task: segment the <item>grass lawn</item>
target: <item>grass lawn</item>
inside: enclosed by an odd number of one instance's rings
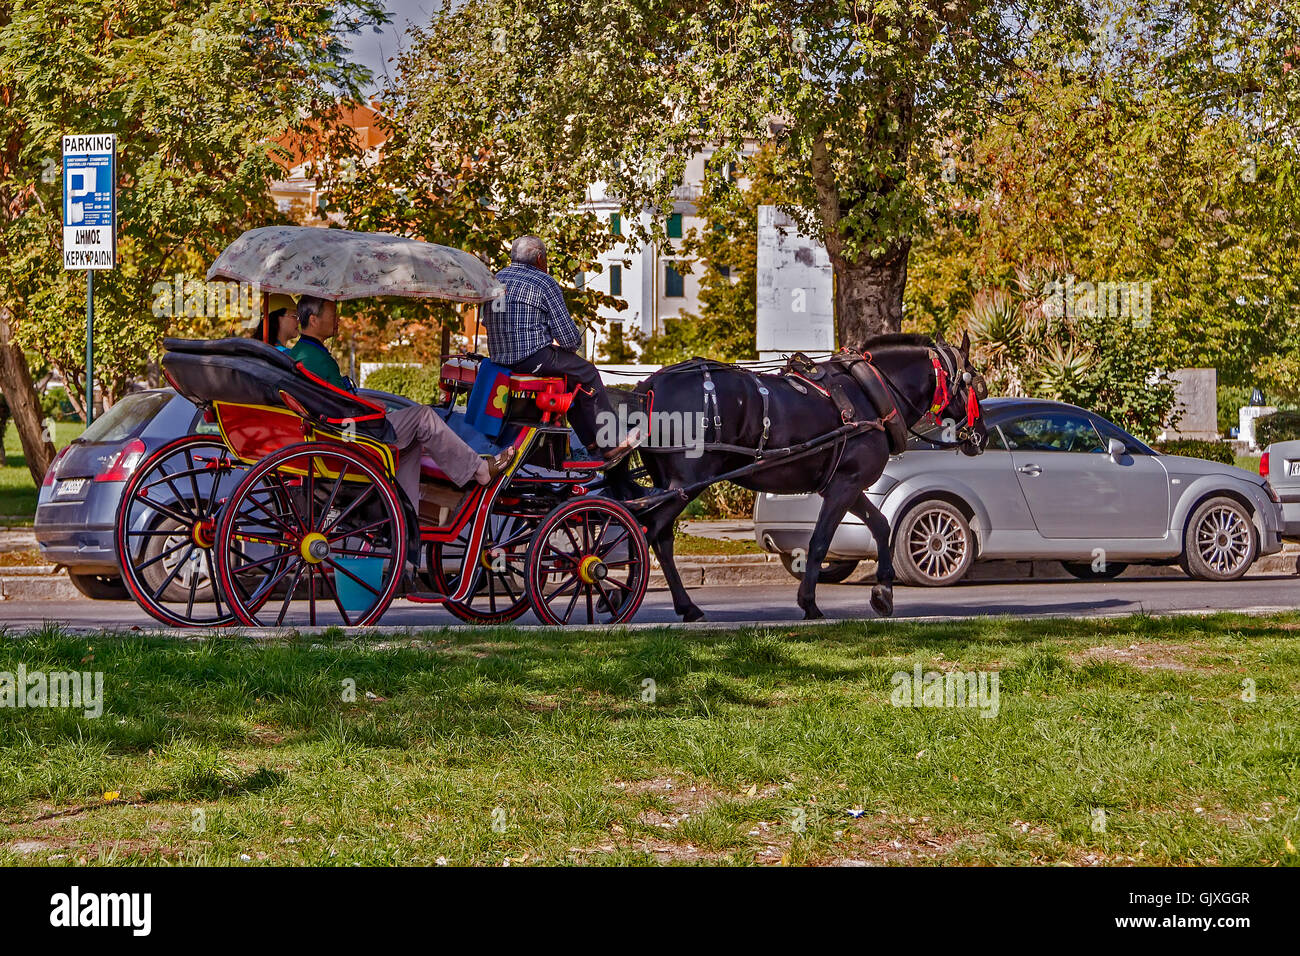
[[[37,499],[37,489],[27,468],[16,426],[11,422],[5,432],[3,446],[4,457],[0,465],[0,518],[17,518],[12,524],[30,524],[34,515]],[[62,422],[55,425],[55,448],[63,448],[82,432],[85,426],[80,422]]]
[[[429,864],[835,863],[1297,864],[1300,835],[1300,613],[1272,617],[1130,618],[1105,621],[841,622],[822,627],[695,631],[440,630],[388,639],[328,637],[255,644],[235,636],[187,642],[136,635],[73,637],[52,626],[0,640],[0,670],[98,670],[104,672],[104,713],[98,720],[65,710],[0,710],[0,863]],[[986,719],[973,709],[893,707],[891,676],[918,664],[925,670],[997,671],[999,713]]]
[[[760,554],[764,552],[753,539],[737,540],[728,540],[708,538],[687,533],[678,533],[674,539],[674,552],[676,556],[706,554],[710,555]]]

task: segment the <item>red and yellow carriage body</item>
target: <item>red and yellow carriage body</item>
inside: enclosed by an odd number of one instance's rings
[[[188,547],[204,550],[214,613],[194,621],[195,591],[166,603],[144,575],[126,574],[133,593],[154,616],[173,624],[283,624],[307,579],[307,623],[318,624],[317,598],[333,602],[344,625],[375,623],[396,595],[404,561],[423,562],[425,590],[406,595],[411,601],[442,604],[464,620],[509,621],[531,608],[549,623],[567,621],[583,608],[577,597],[584,589],[591,623],[625,621],[640,603],[648,560],[639,526],[619,505],[587,495],[600,476],[599,463],[568,461],[569,430],[564,417],[575,395],[560,378],[508,374],[481,380],[477,356],[449,358],[441,378],[443,412],[450,415],[461,395],[473,401],[475,389],[492,388],[489,404],[501,413],[499,444],[515,449],[510,466],[490,484],[456,489],[429,458],[422,462],[421,501],[408,503],[394,480],[400,454],[381,405],[321,381],[281,352],[249,339],[211,342],[169,340],[163,369],[172,385],[203,408],[213,435],[170,450],[173,462],[184,452],[179,470],[165,479],[167,466],[145,467],[126,495],[150,509],[150,490],[204,479],[194,492]],[[530,546],[538,529],[574,540],[563,520],[546,525],[551,514],[574,502],[572,523],[592,535],[591,524],[620,523],[624,533],[607,536],[635,566],[627,581],[604,584],[610,569],[600,562],[600,541],[577,545],[530,561]],[[124,568],[148,561],[140,547],[131,551],[131,536],[158,535],[128,519],[118,537]],[[571,591],[560,592],[561,614],[544,601],[549,585],[568,568]],[[345,590],[366,599],[350,613]],[[218,474],[240,479],[218,491]]]

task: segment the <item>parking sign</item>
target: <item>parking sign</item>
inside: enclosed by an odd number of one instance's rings
[[[65,269],[106,270],[114,268],[116,248],[115,134],[71,135],[63,137],[63,248]]]

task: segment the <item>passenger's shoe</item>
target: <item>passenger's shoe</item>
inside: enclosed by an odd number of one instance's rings
[[[488,460],[489,481],[494,480],[508,469],[514,458],[515,450],[513,446],[504,449]]]

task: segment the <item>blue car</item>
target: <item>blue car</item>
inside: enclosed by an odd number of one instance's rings
[[[49,562],[66,566],[70,580],[84,594],[93,599],[129,600],[129,595],[120,577],[114,541],[116,515],[124,486],[136,467],[158,448],[179,436],[213,428],[204,423],[199,409],[168,387],[132,393],[122,398],[57,455],[40,488],[34,523],[35,538],[42,554]]]

